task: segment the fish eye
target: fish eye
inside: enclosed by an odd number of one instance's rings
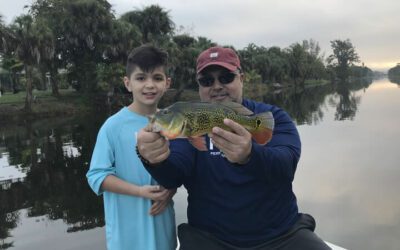
[[[164,109],[160,112],[164,115],[165,115],[169,113],[169,110],[168,109]]]
[[[261,120],[257,119],[256,122],[256,126],[257,128],[260,127],[261,123],[262,123]]]

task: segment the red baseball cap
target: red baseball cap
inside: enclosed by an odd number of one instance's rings
[[[240,63],[240,61],[236,53],[231,48],[215,47],[211,47],[200,54],[197,60],[197,74],[199,73],[205,68],[212,65],[218,65],[223,67],[231,71],[234,71],[241,68]]]

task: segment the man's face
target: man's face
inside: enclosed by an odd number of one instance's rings
[[[220,66],[209,66],[200,72],[197,76],[197,81],[199,85],[199,93],[201,101],[212,102],[217,102],[230,101],[240,103],[242,102],[243,80],[243,74],[238,71],[232,72],[225,68]]]

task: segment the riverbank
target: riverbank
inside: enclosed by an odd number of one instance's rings
[[[103,112],[112,113],[118,110],[122,107],[130,104],[131,100],[131,93],[125,93],[109,95],[104,92],[99,92],[87,95],[84,95],[72,89],[60,90],[60,97],[54,97],[49,90],[43,91],[33,90],[34,100],[32,104],[32,112],[26,112],[24,108],[25,104],[25,98],[26,92],[22,91],[16,94],[7,92],[0,97],[0,124],[5,123],[24,123],[40,119],[62,116],[71,116],[93,112]],[[171,103],[176,93],[176,89],[170,89],[164,96],[161,101],[161,106],[165,106]],[[199,99],[197,91],[191,90],[186,90],[179,100],[186,101]]]
[[[101,112],[105,110],[109,113],[119,110],[123,106],[128,105],[131,101],[131,96],[129,93],[108,95],[104,92],[93,93],[85,95],[72,89],[61,89],[59,97],[54,97],[50,90],[41,91],[37,90],[33,91],[34,100],[32,104],[32,112],[26,112],[24,109],[26,92],[22,91],[16,94],[7,92],[0,97],[0,123],[15,123],[27,122],[39,119],[62,116],[72,116],[78,114],[83,114],[97,111]],[[243,93],[245,98],[249,98],[258,101],[263,101],[263,96],[267,93],[280,91],[291,88],[294,86],[284,84],[278,88],[264,84],[249,84],[245,83]],[[197,90],[186,89],[179,98],[180,101],[184,101],[199,100],[198,94]],[[169,89],[160,102],[160,107],[166,106],[173,102],[177,89]],[[314,81],[310,82],[306,82],[305,88],[315,87],[327,84],[327,81]]]
[[[89,112],[88,104],[88,100],[84,98],[77,92],[71,89],[64,90],[60,90],[60,97],[55,97],[51,95],[51,91],[42,91],[34,90],[33,95],[32,112],[26,112],[24,108],[25,104],[25,98],[26,92],[21,91],[21,92],[15,94],[8,92],[4,93],[0,98],[0,123],[29,121],[42,118],[70,115],[80,113]]]

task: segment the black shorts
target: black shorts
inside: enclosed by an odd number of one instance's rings
[[[290,229],[285,233],[275,238],[261,244],[251,247],[238,247],[216,238],[216,237],[209,233],[195,228],[186,223],[184,223],[178,226],[178,236],[180,244],[180,250],[270,250],[274,249],[285,250],[332,250],[329,246],[314,233],[315,225],[315,220],[311,215],[305,214],[301,214],[298,220],[291,229]]]

